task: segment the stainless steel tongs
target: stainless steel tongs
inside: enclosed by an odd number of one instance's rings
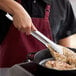
[[[47,44],[51,44],[49,45],[57,52],[61,54],[63,54],[63,46],[61,46],[55,43],[51,40],[49,39],[44,35],[40,32],[38,31],[35,31],[31,32],[31,35],[37,39],[41,42],[47,47]],[[12,21],[13,21],[12,15],[11,17],[7,12],[6,17]]]
[[[62,47],[59,45],[55,43],[48,38],[40,32],[38,31],[34,31],[32,32],[31,33],[32,37],[33,36],[40,41],[47,47],[47,44],[51,44],[50,45],[55,51],[61,53],[59,54],[63,54]]]

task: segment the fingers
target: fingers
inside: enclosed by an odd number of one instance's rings
[[[32,22],[31,26],[24,29],[26,33],[26,35],[29,35],[32,31],[36,31],[37,30],[34,24]]]
[[[25,12],[21,12],[21,14],[15,14],[13,17],[13,23],[16,28],[20,31],[24,33],[26,33],[26,35],[28,35],[33,31],[37,30],[33,23],[32,24],[32,20],[30,16],[28,16],[30,15]]]
[[[25,18],[23,17],[19,18],[15,17],[15,14],[13,17],[13,23],[16,28],[20,31],[24,33],[26,33],[26,35],[28,35],[33,31],[37,30],[34,24],[33,24],[31,19],[28,20],[25,16]]]
[[[33,25],[23,26],[24,25],[20,26],[18,24],[18,28],[16,25],[15,27],[20,31],[24,33],[26,33],[26,35],[31,35],[29,34],[33,31],[36,31],[37,30],[33,23],[31,24]]]
[[[20,26],[22,27],[17,27],[18,30],[24,33],[26,33],[26,35],[29,35],[31,32],[31,26],[24,26],[26,27]]]
[[[36,31],[37,29],[33,23],[32,24],[31,30],[33,31]]]

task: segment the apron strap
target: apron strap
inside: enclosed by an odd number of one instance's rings
[[[50,10],[50,5],[46,5],[45,12],[45,19],[48,19],[49,18]]]

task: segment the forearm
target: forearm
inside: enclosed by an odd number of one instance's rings
[[[63,45],[63,46],[72,48],[76,48],[76,34],[72,35],[66,38],[59,40],[59,44]]]
[[[17,2],[13,0],[0,0],[0,9],[4,10],[6,12],[10,13],[13,17],[13,23],[16,28],[20,31],[27,33],[25,34],[29,34],[32,32],[30,31],[35,31],[36,29],[33,23],[32,24],[32,19],[31,18],[27,12],[22,6],[23,5],[21,5]]]
[[[7,12],[13,15],[15,14],[19,14],[20,12],[20,14],[25,12],[27,15],[27,13],[24,9],[20,4],[13,0],[0,0],[0,9],[5,11],[6,12]]]

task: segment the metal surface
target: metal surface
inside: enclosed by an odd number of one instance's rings
[[[55,43],[49,39],[44,35],[40,32],[38,31],[34,31],[32,32],[31,33],[32,37],[33,36],[40,41],[47,47],[47,44],[51,44],[50,45],[53,49],[61,54],[63,54],[63,50],[62,52],[63,48],[63,47]]]

